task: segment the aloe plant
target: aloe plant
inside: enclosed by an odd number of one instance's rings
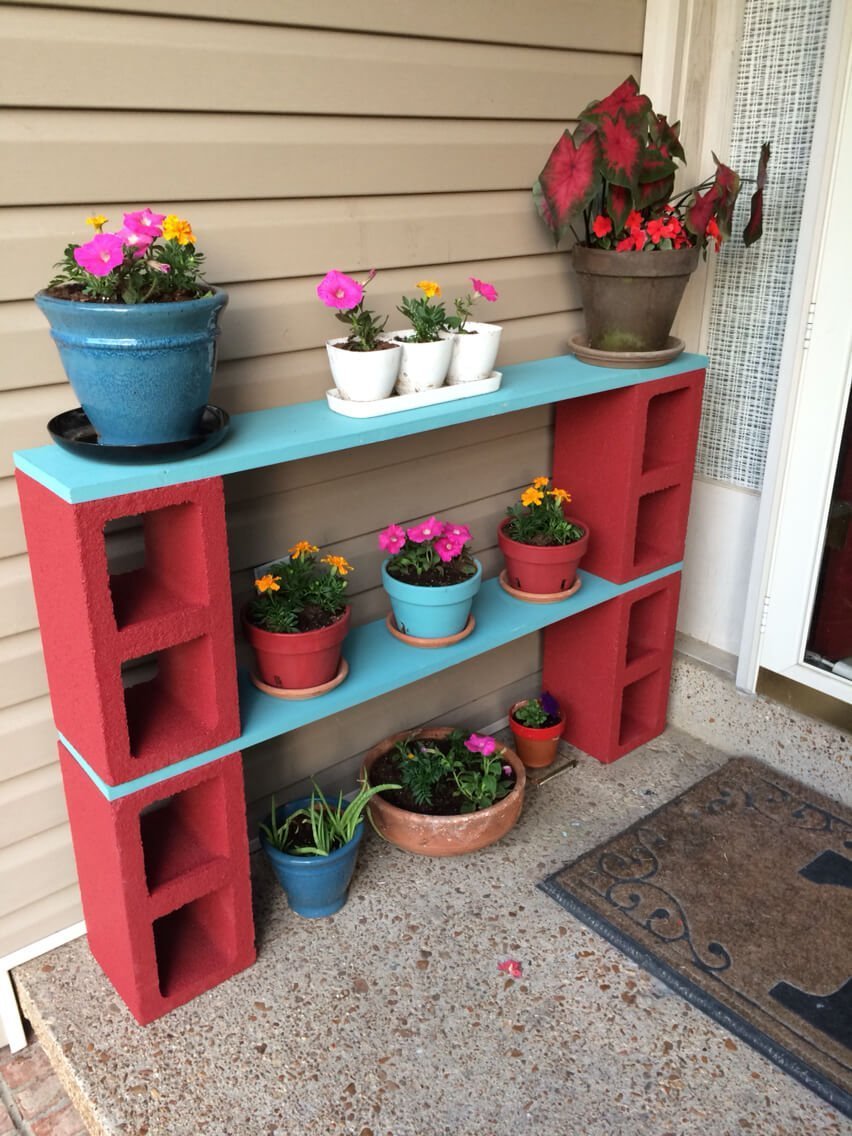
[[[631,75],[602,100],[590,103],[580,115],[573,133],[566,129],[554,148],[532,191],[536,207],[557,243],[571,230],[579,243],[591,247],[618,247],[618,235],[637,230],[641,222],[675,216],[684,230],[684,244],[706,248],[708,237],[715,237],[717,246],[730,235],[733,210],[742,184],[739,175],[715,157],[716,173],[697,186],[675,193],[674,186],[678,164],[687,162],[679,137],[680,125],[655,112],[649,98],[641,93],[635,78]],[[761,149],[749,221],[743,233],[744,244],[751,245],[762,235],[763,196],[770,146],[766,142]],[[675,247],[664,238],[623,247]],[[603,219],[612,222],[605,236],[593,232],[593,221]],[[578,233],[574,226],[582,216],[585,231]]]

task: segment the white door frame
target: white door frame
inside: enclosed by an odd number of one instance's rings
[[[838,457],[843,411],[849,396],[852,338],[848,268],[852,258],[845,194],[852,174],[852,14],[845,0],[833,0],[823,73],[789,309],[790,314],[782,357],[745,614],[737,678],[739,689],[754,692],[760,666],[852,704],[852,682],[802,662],[820,565],[831,488]]]

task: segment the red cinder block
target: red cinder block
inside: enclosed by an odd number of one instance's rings
[[[589,523],[591,538],[582,568],[613,582],[623,583],[676,562],[683,556],[705,371],[700,370],[636,386],[562,402],[557,405],[552,469],[554,484],[570,491],[574,500],[569,511]]]
[[[566,712],[566,727],[563,735],[566,741],[601,761],[608,764],[660,734],[665,726],[681,573],[676,573],[548,627],[544,634],[543,687],[555,695]]]
[[[90,950],[139,1023],[150,1022],[251,965],[255,957],[241,756],[239,752],[110,803],[60,742],[59,751]]]
[[[75,505],[68,504],[37,482],[18,472],[18,482],[55,723],[60,731],[108,784],[118,784],[236,738],[240,731],[232,621],[222,617],[231,607],[222,479],[212,479]],[[123,517],[140,518],[144,531],[145,563],[134,571],[110,575],[103,527],[109,522]],[[149,672],[136,672],[146,680],[125,690],[122,666],[151,655]]]

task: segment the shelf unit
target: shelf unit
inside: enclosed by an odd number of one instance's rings
[[[87,462],[51,445],[14,455],[90,947],[139,1022],[148,1022],[249,965],[254,958],[241,759],[242,750],[431,675],[535,631],[544,631],[544,682],[568,709],[567,740],[607,763],[660,733],[665,721],[679,583],[705,364],[703,357],[687,355],[655,371],[587,367],[569,356],[506,367],[499,392],[380,418],[360,420],[333,415],[323,401],[234,416],[230,437],[217,449],[185,461],[143,466]],[[341,686],[316,701],[283,702],[261,694],[235,666],[222,475],[391,439],[552,403],[556,404],[552,471],[556,483],[568,486],[593,535],[578,594],[556,605],[526,605],[487,580],[475,602],[476,629],[468,639],[438,652],[413,649],[390,636],[382,619],[354,630],[344,644],[351,674]],[[124,517],[142,520],[145,561],[125,574],[110,573],[104,529]],[[127,669],[143,657],[154,675],[130,686]],[[62,589],[53,586],[57,562],[62,564]]]

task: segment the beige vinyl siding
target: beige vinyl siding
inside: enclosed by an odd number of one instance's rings
[[[118,223],[124,210],[150,204],[190,217],[207,260],[209,279],[229,289],[214,400],[234,412],[319,398],[330,384],[323,343],[339,327],[315,297],[316,283],[329,268],[380,271],[370,290],[370,306],[387,313],[423,276],[437,279],[451,298],[476,274],[498,286],[500,301],[481,315],[504,325],[501,364],[561,353],[580,322],[575,284],[532,209],[529,188],[571,113],[639,68],[644,7],[641,0],[436,1],[427,6],[386,0],[320,7],[305,0],[172,0],[168,3],[61,1],[0,6],[0,239],[5,263],[0,282],[0,802],[0,956],[80,919],[40,642],[12,473],[12,449],[45,443],[46,420],[75,403],[43,319],[31,301],[69,240],[86,240],[85,215],[97,209]],[[251,591],[251,569],[304,537],[346,556],[356,565],[351,591],[356,623],[384,614],[375,532],[392,520],[405,521],[436,512],[470,523],[487,576],[498,570],[495,525],[520,485],[548,468],[552,418],[547,408],[229,478],[226,483],[235,611]],[[532,637],[245,754],[246,782],[252,824],[271,791],[284,791],[319,773],[326,786],[351,783],[359,752],[390,731],[432,720],[484,725],[502,715],[513,696],[531,690],[539,664],[539,639]],[[133,531],[110,537],[111,553],[133,555]]]

